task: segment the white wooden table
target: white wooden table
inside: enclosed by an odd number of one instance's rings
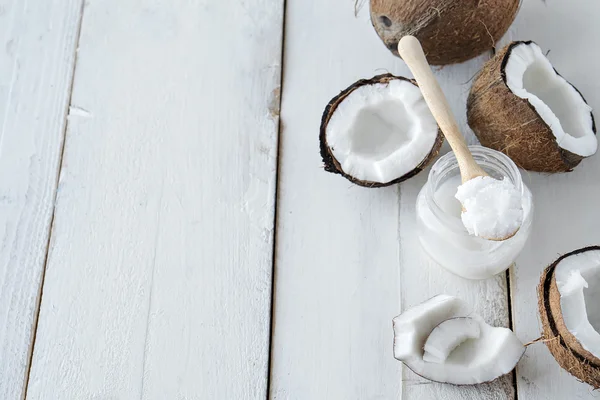
[[[600,154],[584,162],[574,173],[558,176],[524,175],[536,199],[535,227],[529,244],[511,272],[486,281],[465,281],[428,262],[415,240],[414,202],[427,173],[395,187],[377,190],[360,188],[322,170],[318,147],[319,118],[328,100],[354,81],[386,71],[410,77],[407,67],[381,44],[370,24],[366,4],[355,17],[354,0],[0,0],[0,400],[258,399],[586,399],[600,396],[559,368],[543,344],[531,345],[514,374],[487,385],[461,388],[427,382],[411,373],[392,357],[391,319],[405,308],[441,292],[463,297],[492,324],[512,327],[524,342],[540,336],[535,289],[542,269],[561,253],[600,242]],[[504,41],[532,38],[546,50],[557,69],[580,89],[594,108],[600,110],[599,62],[600,4],[597,0],[524,0],[519,16]],[[471,79],[490,54],[436,71],[465,132],[465,103]]]

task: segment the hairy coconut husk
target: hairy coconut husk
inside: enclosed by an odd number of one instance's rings
[[[600,366],[598,359],[585,350],[577,340],[566,328],[560,307],[560,295],[557,288],[554,273],[556,266],[565,258],[573,255],[592,250],[600,250],[598,245],[577,250],[564,255],[547,268],[542,274],[538,288],[538,304],[543,330],[543,336],[545,344],[561,367],[581,381],[587,383],[596,389],[600,389]]]
[[[331,100],[326,107],[322,116],[320,131],[320,151],[324,164],[325,170],[332,173],[339,174],[354,183],[361,186],[375,188],[389,186],[406,180],[416,175],[428,166],[435,158],[438,154],[443,142],[443,134],[438,129],[438,135],[433,147],[428,155],[421,163],[408,173],[389,182],[383,183],[359,180],[343,171],[340,164],[333,154],[327,142],[326,132],[327,126],[331,117],[340,103],[355,90],[361,86],[382,83],[387,83],[393,80],[404,80],[418,86],[416,81],[402,77],[389,74],[382,74],[369,79],[364,79],[357,81]]]
[[[482,145],[502,152],[510,157],[519,167],[532,171],[553,173],[558,172],[568,172],[572,170],[585,158],[564,149],[559,146],[551,129],[539,115],[527,99],[523,99],[513,94],[506,82],[505,68],[513,48],[521,44],[529,45],[531,41],[525,42],[519,41],[510,43],[485,64],[473,83],[467,102],[467,116],[469,125],[475,133]],[[593,121],[593,131],[596,132],[595,124]]]
[[[431,65],[442,65],[459,63],[475,57],[494,48],[495,44],[510,27],[519,9],[520,0],[370,0],[371,21],[380,38],[393,53],[398,56],[397,48],[399,41],[403,36],[412,35],[419,39]]]

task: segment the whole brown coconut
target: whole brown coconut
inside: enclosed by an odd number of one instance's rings
[[[572,171],[585,157],[561,148],[550,127],[540,116],[528,100],[517,96],[508,88],[505,69],[512,51],[518,46],[536,45],[532,42],[516,41],[506,46],[485,64],[473,83],[467,102],[467,113],[468,123],[483,146],[498,150],[509,156],[519,167],[532,171],[553,173]],[[591,114],[591,131],[596,132],[593,114]],[[584,102],[583,96],[578,92]]]
[[[511,25],[519,9],[520,0],[370,0],[371,21],[378,34],[388,49],[398,56],[397,47],[400,39],[407,35],[413,35],[420,41],[430,64],[439,65],[459,63],[475,57],[494,47],[496,43]]]
[[[554,274],[557,265],[565,258],[588,251],[600,250],[598,245],[577,250],[562,256],[546,269],[542,274],[538,288],[538,304],[543,330],[544,342],[560,366],[581,381],[591,385],[596,389],[600,389],[600,367],[599,360],[584,349],[577,340],[567,329],[563,320],[560,302],[560,298]]]

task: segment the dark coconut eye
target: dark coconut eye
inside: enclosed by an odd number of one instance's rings
[[[381,16],[380,19],[381,23],[387,27],[391,27],[392,23],[392,21],[386,16]]]

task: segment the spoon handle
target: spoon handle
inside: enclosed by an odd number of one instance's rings
[[[457,158],[463,183],[478,176],[486,176],[488,175],[475,161],[460,130],[448,103],[447,100],[429,66],[420,43],[414,36],[404,36],[400,41],[398,47],[399,54],[408,66],[416,80],[427,104]]]

